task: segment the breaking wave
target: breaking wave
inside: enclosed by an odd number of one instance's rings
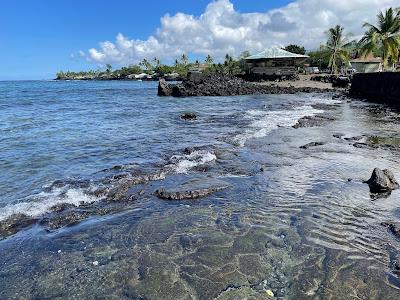
[[[204,165],[211,162],[216,160],[217,158],[215,154],[209,151],[205,150],[195,150],[189,154],[181,155],[175,155],[170,158],[171,164],[166,167],[173,169],[172,170],[176,173],[187,173],[189,170],[198,166]]]
[[[63,203],[78,206],[84,203],[91,203],[101,199],[94,196],[87,195],[81,188],[70,188],[66,190],[62,188],[57,188],[49,192],[43,192],[39,194],[33,199],[27,199],[26,201],[8,205],[0,209],[0,221],[8,218],[13,215],[18,214],[22,214],[33,217],[37,217],[47,212],[54,206]]]
[[[270,133],[271,131],[280,127],[290,127],[295,125],[298,121],[300,119],[307,116],[312,116],[325,112],[322,110],[316,109],[309,105],[306,105],[298,107],[289,110],[265,111],[259,110],[250,110],[246,112],[246,117],[253,120],[248,127],[244,132],[237,135],[232,139],[234,143],[239,146],[244,146],[246,142],[250,139],[263,137]]]

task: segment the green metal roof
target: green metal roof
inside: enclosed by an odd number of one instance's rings
[[[271,49],[266,49],[263,51],[259,53],[245,58],[247,60],[268,59],[290,58],[307,58],[310,56],[304,55],[295,54],[279,48],[269,48]]]

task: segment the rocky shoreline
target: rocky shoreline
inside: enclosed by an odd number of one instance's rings
[[[237,77],[211,74],[193,73],[189,73],[186,79],[180,83],[170,84],[162,79],[159,81],[158,92],[158,96],[188,97],[197,96],[222,96],[271,94],[284,94],[307,93],[324,93],[339,89],[343,90],[348,85],[348,81],[336,79],[321,83],[322,80],[311,80],[311,77],[306,80],[300,80],[276,82],[274,81],[257,83],[249,82]],[[335,88],[333,83],[335,83]]]

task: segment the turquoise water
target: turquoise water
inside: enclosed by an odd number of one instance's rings
[[[374,167],[389,168],[400,178],[398,144],[386,145],[399,139],[399,115],[389,109],[360,102],[334,99],[332,94],[310,94],[227,97],[161,98],[156,96],[156,84],[151,82],[72,82],[33,81],[29,82],[0,82],[0,221],[5,221],[17,212],[39,220],[0,241],[0,298],[37,299],[77,299],[86,298],[147,299],[265,299],[271,290],[277,299],[398,299],[400,283],[394,268],[394,261],[400,257],[400,243],[380,222],[399,220],[400,191],[379,199],[371,198],[368,188],[362,181],[368,177]],[[163,201],[153,194],[158,187],[178,187],[185,182],[206,182],[212,180],[226,184],[228,188],[199,200],[181,201]],[[164,173],[162,179],[131,185],[129,193],[134,196],[121,201],[108,202],[92,192],[98,188],[120,187],[124,180],[142,174],[155,174]],[[66,226],[48,226],[51,207],[61,203],[72,203],[84,217]],[[300,118],[323,114],[332,119],[314,127],[292,128]],[[362,136],[360,142],[372,141],[377,147],[353,147],[354,141],[333,137],[340,133],[345,137]],[[180,119],[182,112],[196,112],[198,120],[188,122]],[[299,147],[310,142],[324,142],[322,146],[303,149]],[[188,147],[194,147],[193,151],[183,151]]]

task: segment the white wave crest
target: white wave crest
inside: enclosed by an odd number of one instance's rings
[[[290,127],[295,125],[298,121],[300,119],[307,116],[313,116],[320,113],[325,112],[322,110],[315,109],[309,105],[305,105],[289,110],[270,111],[252,110],[246,112],[246,116],[254,120],[244,132],[237,135],[233,138],[234,143],[240,146],[244,146],[247,140],[254,138],[259,138],[265,136],[273,130],[279,127]]]
[[[191,169],[197,166],[203,165],[213,161],[217,159],[216,155],[214,153],[204,150],[196,150],[189,154],[185,155],[176,155],[172,156],[170,160],[171,160],[172,164],[168,165],[173,169],[175,173],[187,173]]]
[[[72,204],[76,206],[82,203],[91,203],[99,199],[99,198],[85,194],[83,190],[79,189],[75,189],[71,188],[64,192],[63,189],[55,189],[49,193],[42,192],[33,199],[18,203],[10,204],[0,209],[0,221],[8,218],[14,214],[24,214],[28,216],[35,217],[39,216],[49,211],[51,207],[61,203]]]

